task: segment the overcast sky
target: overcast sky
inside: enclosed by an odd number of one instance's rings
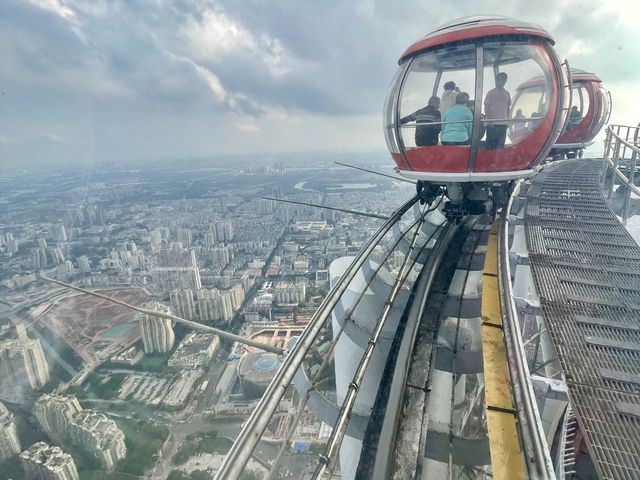
[[[441,24],[462,16],[495,13],[541,24],[555,37],[557,51],[574,66],[599,74],[615,99],[612,122],[636,125],[640,119],[640,0],[613,0],[427,1],[379,2],[374,1],[230,0],[217,1],[165,0],[0,0],[0,165],[17,165],[28,160],[100,162],[194,157],[233,153],[317,151],[386,151],[381,130],[381,112],[387,86],[397,66],[397,59],[407,46]]]

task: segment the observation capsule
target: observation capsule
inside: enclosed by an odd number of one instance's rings
[[[595,137],[609,120],[611,113],[611,94],[602,86],[602,80],[595,74],[572,68],[571,73],[572,85],[571,106],[565,127],[556,142],[551,152],[554,157],[559,158],[566,156],[570,158],[581,157],[584,149],[593,143]]]
[[[553,48],[554,39],[540,26],[504,17],[492,16],[462,18],[446,24],[412,45],[400,57],[398,70],[390,86],[384,109],[384,128],[386,141],[400,175],[427,184],[446,186],[450,199],[464,195],[461,183],[503,182],[529,175],[536,164],[545,158],[561,132],[568,112],[569,84],[566,69],[560,62]],[[522,86],[537,79],[535,87],[524,90]]]

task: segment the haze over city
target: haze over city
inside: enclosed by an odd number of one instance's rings
[[[155,0],[0,0],[0,480],[332,480],[382,478],[475,480],[633,478],[640,476],[640,329],[640,189],[639,2],[634,0],[436,1]]]

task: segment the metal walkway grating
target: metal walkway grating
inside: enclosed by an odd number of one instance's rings
[[[600,173],[603,161],[582,159],[553,165],[537,176],[528,191],[525,210],[526,235],[533,275],[540,298],[546,324],[552,338],[568,384],[571,402],[599,476],[603,479],[640,479],[640,249],[609,208],[600,190]]]

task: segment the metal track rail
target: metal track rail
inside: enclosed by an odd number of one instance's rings
[[[408,376],[419,325],[424,314],[428,296],[436,273],[451,242],[458,230],[458,225],[446,225],[443,230],[430,256],[422,270],[416,286],[416,292],[414,300],[410,307],[402,338],[395,361],[396,366],[388,393],[387,404],[376,450],[373,478],[390,478],[390,469],[393,461],[394,447],[402,411],[403,397],[405,393]]]
[[[502,213],[499,230],[498,247],[498,279],[505,343],[507,354],[515,407],[518,420],[518,432],[521,444],[525,454],[525,462],[529,478],[542,479],[554,479],[555,475],[544,430],[537,407],[529,370],[512,289],[509,255],[509,218],[514,198],[517,194],[521,183],[519,183]]]
[[[490,237],[486,218],[473,220],[469,217],[464,231],[456,232],[452,226],[441,239],[421,274],[416,290],[416,298],[408,312],[406,328],[399,332],[399,345],[385,375],[390,379],[379,391],[382,400],[376,403],[376,410],[382,411],[380,425],[369,425],[369,438],[358,469],[357,479],[451,478],[478,478],[491,475],[491,458],[483,396],[481,334],[480,302],[484,303],[484,296],[479,298],[485,253],[493,259],[495,284],[489,293],[498,315],[497,322],[501,323],[497,283],[497,241],[493,240],[493,251],[490,255],[486,242]],[[512,413],[499,412],[511,417],[512,439],[506,449],[497,443],[490,448],[509,456],[507,464],[494,466],[493,477],[514,480],[523,469]],[[512,407],[502,331],[491,328],[499,334],[493,347],[502,352],[503,387],[492,391],[492,397]],[[437,290],[431,292],[433,279],[437,278]]]
[[[329,293],[312,318],[294,347],[286,358],[254,411],[237,438],[216,475],[216,479],[223,480],[239,478],[269,422],[293,379],[296,372],[301,366],[309,350],[313,345],[318,335],[325,325],[340,298],[368,257],[391,229],[412,206],[417,203],[419,197],[415,196],[393,213],[357,255],[349,267]]]
[[[424,242],[417,255],[413,255],[416,249],[415,240],[425,220],[425,216],[438,208],[442,202],[442,198],[426,211],[420,213],[419,218],[408,228],[403,233],[398,226],[397,236],[392,246],[377,267],[358,295],[355,301],[345,313],[345,319],[338,331],[333,331],[333,339],[328,349],[324,352],[322,362],[313,377],[308,388],[300,393],[301,397],[293,420],[272,465],[267,480],[273,479],[279,467],[284,453],[303,415],[312,394],[327,378],[320,378],[327,374],[326,368],[332,358],[336,347],[345,330],[354,320],[353,316],[360,303],[364,298],[366,292],[380,272],[393,253],[405,239],[406,234],[414,229],[414,237],[411,246],[406,254],[403,262],[406,267],[409,258],[412,258],[410,267],[399,274],[396,280],[401,286],[405,281],[409,272],[413,267],[420,256],[435,236],[439,235],[442,225],[435,228],[429,237]],[[320,460],[327,458],[324,454]]]
[[[313,475],[312,479],[321,479],[328,469],[330,479],[337,460],[337,453],[344,437],[351,414],[354,408],[357,394],[368,368],[375,349],[381,337],[383,327],[388,319],[392,307],[405,281],[416,261],[411,259],[411,254],[416,247],[416,243],[424,218],[424,214],[414,232],[409,251],[405,257],[393,287],[380,315],[374,331],[369,340],[355,373],[349,386],[347,394],[343,402],[337,419],[334,425],[324,452],[321,456],[320,461]]]

